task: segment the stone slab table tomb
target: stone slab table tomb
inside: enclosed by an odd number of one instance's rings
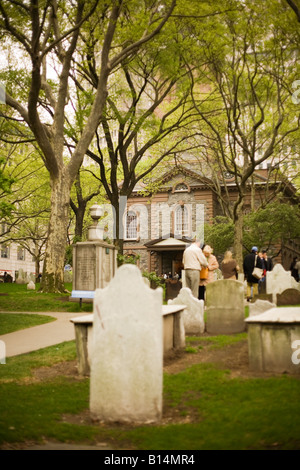
[[[249,365],[252,370],[262,372],[290,373],[300,375],[300,307],[276,307],[268,310],[264,313],[250,317],[245,320],[248,326],[248,337]]]
[[[183,315],[186,305],[162,305],[163,327],[163,350],[164,355],[173,349],[180,349],[185,347],[185,333],[183,321]],[[93,326],[94,314],[87,314],[82,316],[74,318],[70,320],[74,324],[77,354],[78,364],[78,371],[80,375],[89,375],[90,371],[90,362],[92,355],[93,333]]]

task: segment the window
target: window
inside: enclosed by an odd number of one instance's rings
[[[188,192],[189,189],[187,185],[183,183],[178,183],[180,184],[177,184],[175,188],[175,192]]]
[[[175,213],[175,225],[174,223],[175,229],[175,235],[180,235],[181,237],[188,236],[189,236],[189,212],[188,208],[184,205],[181,206],[181,205],[176,208]]]
[[[133,211],[128,211],[126,217],[126,239],[132,240],[136,240],[138,238],[137,227],[137,214]]]
[[[9,246],[7,245],[1,245],[1,258],[6,258],[7,260],[10,256]]]
[[[25,259],[25,249],[23,247],[19,246],[17,249],[17,260],[22,261],[26,260]]]

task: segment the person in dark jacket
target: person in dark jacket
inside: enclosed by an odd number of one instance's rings
[[[290,266],[290,269],[292,277],[298,282],[299,282],[299,279],[298,270],[296,266],[298,261],[298,258],[296,257],[294,257],[292,262]]]
[[[244,259],[243,266],[245,277],[247,281],[247,301],[250,301],[252,297],[258,294],[258,284],[260,280],[253,276],[252,275],[255,266],[256,267],[263,269],[262,259],[257,255],[258,249],[256,246],[253,246],[250,254],[246,255]],[[252,294],[250,293],[252,289]]]
[[[267,271],[272,271],[273,267],[273,263],[271,258],[269,258],[267,254],[267,250],[263,250],[262,253],[265,265],[266,272]]]

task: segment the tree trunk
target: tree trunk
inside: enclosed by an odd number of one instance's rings
[[[76,240],[82,240],[83,234],[83,224],[86,208],[86,203],[81,203],[78,207],[75,213],[75,234]]]
[[[64,284],[64,272],[65,254],[67,242],[67,233],[69,216],[70,188],[68,179],[62,171],[58,178],[51,180],[51,210],[45,256],[41,286],[41,291],[46,292],[61,293],[65,291]]]
[[[36,282],[40,283],[40,276],[39,278],[40,270],[40,258],[39,254],[36,254],[35,259],[35,268]]]
[[[243,206],[239,205],[236,212],[236,216],[234,222],[234,256],[240,269],[240,273],[244,272],[243,271]]]

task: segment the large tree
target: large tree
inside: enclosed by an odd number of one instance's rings
[[[121,255],[123,250],[124,228],[123,224],[126,207],[124,203],[138,183],[143,185],[148,181],[147,176],[167,160],[174,157],[177,152],[183,152],[191,149],[189,127],[195,118],[195,114],[186,83],[187,73],[180,60],[180,56],[176,54],[176,47],[171,54],[166,42],[162,37],[162,42],[156,43],[152,51],[144,47],[134,61],[123,62],[120,69],[111,82],[106,106],[97,133],[97,146],[89,149],[88,154],[99,166],[100,172],[100,178],[109,201],[114,209],[115,217],[115,241]],[[194,136],[198,135],[198,131],[194,130]]]
[[[24,69],[10,73],[6,85],[6,103],[18,113],[29,126],[42,152],[42,157],[50,176],[51,188],[51,211],[41,290],[52,292],[64,291],[63,272],[69,213],[70,191],[91,141],[100,122],[106,102],[108,77],[125,58],[136,53],[139,47],[160,32],[174,8],[176,0],[164,1],[143,2],[116,0],[109,2],[94,0],[85,1],[81,0],[63,2],[55,0],[35,0],[14,2],[6,0],[0,0],[0,28],[14,45],[24,65]],[[88,41],[82,39],[90,34],[91,30],[97,30],[96,39],[99,45],[95,71],[97,75],[97,86],[84,121],[79,139],[69,158],[64,153],[66,139],[65,131],[66,117],[77,111],[68,108],[69,98],[72,92],[70,73],[78,50]],[[16,82],[21,84],[24,93],[19,92]],[[54,78],[48,75],[50,66],[54,74]]]
[[[194,104],[201,118],[201,128],[203,135],[202,145],[208,157],[209,176],[213,177],[217,185],[221,186],[224,173],[232,177],[239,194],[231,206],[227,205],[227,211],[234,224],[234,252],[240,266],[242,265],[243,249],[243,229],[244,199],[255,170],[264,162],[275,156],[280,159],[284,142],[288,145],[293,136],[299,131],[299,112],[292,108],[291,92],[286,82],[286,76],[292,77],[295,73],[296,67],[294,49],[291,45],[282,28],[274,21],[275,15],[280,16],[282,22],[287,21],[284,8],[279,5],[274,10],[275,3],[257,6],[252,0],[241,2],[230,1],[224,3],[240,5],[239,12],[231,11],[222,15],[222,21],[214,22],[214,33],[211,24],[207,21],[207,27],[200,30],[195,26],[194,33],[198,36],[199,56],[205,55],[207,66],[191,74]],[[192,60],[198,59],[196,52]]]

